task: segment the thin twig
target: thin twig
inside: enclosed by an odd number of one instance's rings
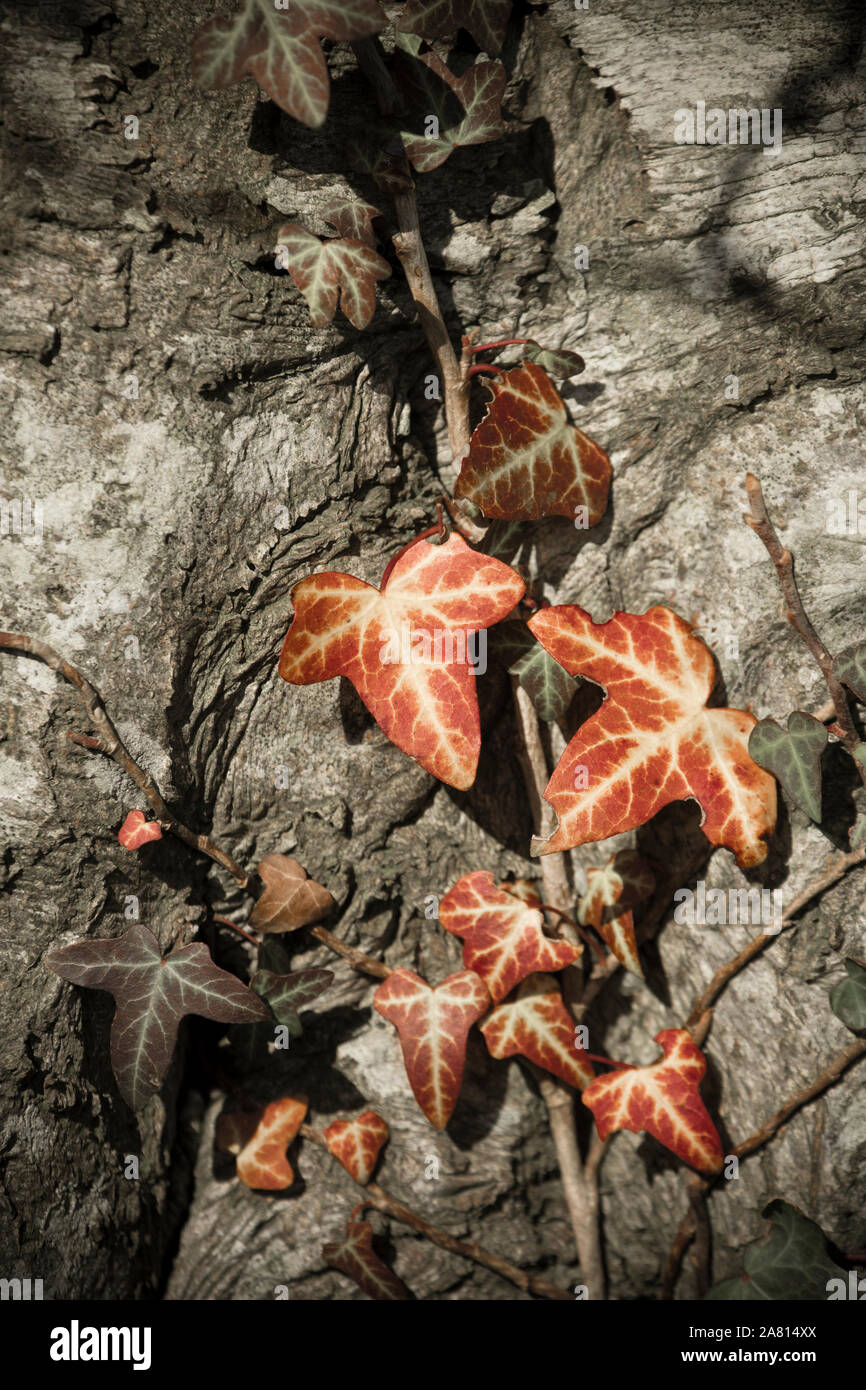
[[[212,913],[210,919],[214,922],[232,929],[238,934],[252,944],[257,947],[261,946],[261,939],[249,932],[243,927],[226,917]]]
[[[412,1228],[440,1247],[493,1271],[524,1291],[545,1298],[557,1300],[571,1300],[571,1294],[546,1280],[525,1272],[509,1262],[487,1251],[475,1242],[462,1241],[439,1229],[383,1190],[377,1183],[372,1182],[363,1187],[365,1197],[361,1206],[369,1206]],[[323,1133],[305,1122],[300,1128],[300,1134],[326,1150],[328,1145]]]
[[[392,972],[392,968],[343,942],[327,929],[320,926],[311,928],[311,934],[331,950],[349,962],[355,969],[382,979],[388,978]]]
[[[248,884],[248,876],[238,863],[205,836],[189,830],[166,805],[151,775],[143,770],[130,755],[106,712],[100,693],[81,673],[44,642],[27,635],[0,631],[0,647],[23,652],[38,658],[76,687],[81,696],[89,718],[99,733],[99,739],[95,742],[82,735],[70,734],[71,740],[81,746],[104,753],[119,765],[140,789],[152,807],[162,828],[167,829],[191,847],[200,851],[229,871],[243,888]]]

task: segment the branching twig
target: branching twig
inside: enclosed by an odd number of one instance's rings
[[[248,884],[248,876],[240,865],[204,835],[196,834],[190,830],[169,810],[150,774],[145,772],[130,755],[106,712],[100,693],[81,673],[44,642],[24,634],[0,632],[0,647],[23,652],[38,658],[77,688],[93,726],[99,731],[99,738],[95,740],[76,734],[69,735],[73,742],[92,750],[102,752],[118,764],[142,791],[153,809],[162,828],[167,829],[191,847],[205,854],[230,872],[243,888]]]

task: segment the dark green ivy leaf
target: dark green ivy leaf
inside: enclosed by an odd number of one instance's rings
[[[717,1283],[704,1297],[710,1301],[827,1301],[829,1281],[848,1276],[829,1256],[825,1237],[819,1227],[789,1203],[776,1199],[764,1208],[762,1215],[772,1223],[769,1238],[749,1246],[744,1255],[744,1275]]]
[[[277,1021],[287,1026],[291,1037],[298,1037],[303,1033],[298,1011],[328,988],[334,979],[333,972],[326,969],[311,969],[285,974],[276,974],[268,970],[259,970],[252,976],[251,988],[269,1004]]]
[[[758,765],[775,776],[790,799],[817,823],[821,821],[821,756],[829,737],[828,731],[820,721],[801,711],[794,711],[788,718],[787,732],[773,719],[761,719],[752,730],[749,740],[749,754]]]
[[[848,977],[832,990],[829,997],[832,1010],[848,1028],[855,1032],[866,1028],[866,968],[856,960],[849,958],[844,961]]]
[[[580,682],[572,676],[548,654],[520,619],[506,619],[493,629],[497,649],[508,666],[509,673],[516,676],[532,701],[540,718],[547,722],[555,722],[563,717]]]
[[[866,704],[866,643],[861,643],[849,653],[837,658],[834,664],[834,670],[836,675],[854,694],[861,703]]]

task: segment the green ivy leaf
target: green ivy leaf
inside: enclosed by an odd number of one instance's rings
[[[276,974],[268,970],[258,970],[251,979],[251,988],[269,1004],[277,1021],[287,1026],[291,1037],[301,1037],[302,1029],[298,1011],[329,987],[334,977],[332,971],[317,968],[285,974]]]
[[[517,522],[496,519],[487,526],[483,539],[478,548],[486,554],[510,564],[524,539],[524,524]]]
[[[832,1010],[848,1028],[855,1032],[866,1028],[866,967],[855,959],[849,958],[844,962],[848,977],[836,986],[829,995]]]
[[[794,711],[788,718],[787,733],[773,719],[764,719],[758,722],[751,732],[748,748],[750,756],[761,767],[775,776],[790,799],[817,823],[821,821],[821,756],[829,737],[828,730],[816,719],[801,711]]]
[[[849,833],[849,843],[852,849],[860,848],[866,841],[866,812],[860,811],[857,816],[854,824]]]
[[[837,658],[834,663],[834,670],[836,675],[854,694],[861,703],[866,704],[866,643],[861,643],[850,652]]]
[[[524,350],[524,357],[542,367],[549,375],[560,378],[572,378],[585,370],[585,361],[578,353],[565,349],[549,349],[543,347],[533,340],[527,340]]]
[[[493,629],[497,646],[508,666],[509,673],[515,675],[531,699],[540,718],[547,722],[555,722],[563,717],[580,682],[549,655],[520,619],[507,619]]]
[[[406,98],[409,111],[406,128],[401,130],[404,147],[411,163],[418,172],[428,172],[440,166],[456,148],[496,140],[502,133],[501,103],[506,83],[505,69],[498,61],[479,60],[458,78],[434,52],[414,54],[403,41],[394,66],[394,74]],[[430,127],[431,117],[438,123],[434,134]]]
[[[819,1227],[789,1203],[776,1199],[764,1208],[762,1215],[771,1221],[769,1239],[750,1245],[744,1255],[744,1275],[716,1284],[704,1297],[709,1301],[827,1301],[829,1281],[848,1276],[829,1256],[825,1237]]]

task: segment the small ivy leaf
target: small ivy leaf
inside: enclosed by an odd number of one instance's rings
[[[322,1256],[327,1264],[343,1273],[355,1282],[369,1298],[379,1301],[409,1300],[411,1296],[407,1288],[373,1251],[372,1244],[373,1234],[371,1225],[367,1221],[350,1219],[345,1237],[341,1242],[331,1243],[323,1247]]]
[[[370,247],[375,247],[376,241],[372,226],[373,220],[381,216],[380,211],[370,204],[358,199],[341,196],[330,201],[322,211],[321,216],[341,237],[363,242]]]
[[[606,510],[612,469],[608,456],[596,443],[569,422],[564,402],[542,367],[531,361],[484,382],[492,397],[486,414],[474,431],[455,488],[455,496],[471,500],[479,506],[486,517],[529,521],[556,515],[582,519],[587,527],[597,524]]]
[[[821,785],[821,756],[829,738],[829,732],[822,723],[810,715],[801,711],[793,711],[787,720],[787,732],[774,720],[769,718],[760,720],[751,731],[748,744],[749,755],[757,765],[772,773],[777,779],[788,797],[818,824],[821,819],[822,792]]]
[[[251,74],[268,97],[290,115],[310,127],[319,127],[326,119],[330,92],[328,71],[319,40],[353,41],[379,32],[387,23],[377,0],[291,0],[287,8],[277,8],[273,0],[246,0],[235,15],[217,17],[198,27],[193,42],[192,66],[194,82],[204,88],[224,88]]]
[[[50,949],[44,963],[67,982],[110,992],[115,999],[116,1009],[111,1029],[111,1063],[122,1097],[137,1111],[159,1090],[172,1058],[180,1019],[190,1013],[224,1023],[249,1022],[268,1018],[268,1007],[240,980],[215,965],[205,944],[197,943],[175,948],[163,959],[156,936],[139,923],[118,938],[80,941]]]
[[[421,540],[405,549],[388,568],[381,590],[351,575],[329,572],[310,576],[293,588],[294,619],[280,655],[279,674],[290,683],[304,685],[346,675],[389,739],[433,775],[449,785],[465,790],[474,782],[480,749],[480,723],[472,654],[475,633],[505,617],[522,597],[525,587],[520,575],[499,561],[471,549],[455,532],[445,543],[434,545]]]
[[[527,692],[540,718],[546,722],[557,722],[565,716],[580,682],[555,661],[533,635],[523,620],[510,618],[495,627],[493,637],[496,649],[501,651],[510,673],[518,678],[520,684]]]
[[[394,970],[376,991],[373,1001],[376,1011],[397,1028],[408,1078],[415,1098],[426,1117],[435,1128],[444,1130],[456,1105],[462,1081],[469,1028],[489,1009],[490,999],[486,986],[478,975],[468,969],[454,974],[434,988],[411,970]]]
[[[632,849],[617,851],[602,868],[594,867],[587,870],[588,890],[578,906],[578,918],[581,924],[593,927],[599,934],[622,965],[643,980],[644,976],[637,949],[632,908],[651,895],[656,884],[650,865]]]
[[[118,833],[118,840],[122,847],[129,850],[137,850],[145,844],[162,838],[162,831],[157,821],[147,821],[143,813],[139,810],[132,810],[127,815]]]
[[[852,957],[845,960],[845,966],[848,977],[832,990],[829,997],[832,1010],[848,1028],[855,1032],[866,1029],[866,967]]]
[[[837,658],[834,663],[834,670],[836,675],[852,692],[861,704],[866,704],[866,643],[861,643],[850,652]]]
[[[362,241],[346,237],[323,241],[297,224],[289,223],[280,228],[277,239],[277,249],[285,248],[287,267],[293,281],[309,305],[313,327],[324,327],[333,320],[338,302],[345,317],[360,331],[368,325],[376,309],[375,283],[391,276],[390,266],[371,246]]]
[[[479,547],[484,553],[509,563],[518,551],[525,536],[525,530],[521,523],[498,520],[494,520],[486,528],[483,539],[479,542]]]
[[[543,347],[533,340],[527,340],[524,346],[524,358],[537,364],[551,376],[568,379],[577,376],[585,370],[585,360],[575,351],[564,349],[549,349]]]
[[[776,781],[748,757],[747,741],[756,719],[745,711],[705,707],[717,677],[712,654],[684,620],[663,605],[641,614],[615,613],[609,621],[597,624],[576,605],[542,608],[529,621],[530,630],[569,673],[582,675],[604,689],[606,697],[600,708],[581,725],[562,757],[543,795],[558,813],[559,825],[548,841],[533,841],[533,853],[548,854],[638,828],[669,803],[694,797],[703,810],[702,830],[711,843],[732,849],[742,867],[754,867],[767,857],[766,835],[776,826]]]
[[[445,930],[463,940],[463,965],[483,979],[493,1001],[499,1003],[528,975],[543,971],[558,971],[575,962],[582,953],[582,947],[550,939],[544,935],[542,913],[496,885],[490,872],[478,871],[461,878],[440,901],[439,920]]]
[[[356,1182],[366,1186],[375,1170],[380,1150],[390,1137],[390,1131],[387,1122],[373,1110],[367,1110],[352,1120],[337,1120],[323,1131],[329,1149]]]
[[[832,1280],[845,1289],[848,1283],[847,1272],[830,1259],[825,1238],[819,1227],[789,1203],[776,1198],[763,1209],[762,1216],[771,1222],[769,1238],[750,1245],[744,1254],[744,1275],[723,1281],[713,1287],[704,1297],[706,1301],[827,1301]]]
[[[505,70],[498,61],[480,60],[457,78],[434,52],[412,55],[403,49],[394,62],[394,75],[405,95],[414,124],[400,131],[406,153],[413,167],[420,173],[429,172],[443,164],[456,148],[485,143],[499,138],[504,129],[501,113],[501,105],[506,83]],[[432,116],[438,122],[434,134],[427,128]]]
[[[596,1078],[583,1094],[583,1102],[592,1110],[600,1138],[604,1141],[611,1133],[625,1129],[634,1132],[646,1131],[700,1172],[714,1174],[722,1167],[723,1155],[719,1137],[699,1094],[698,1086],[706,1071],[706,1059],[685,1029],[667,1029],[655,1036],[664,1053],[664,1059],[647,1066],[623,1068]]]
[[[251,988],[268,1003],[277,1021],[287,1026],[291,1037],[299,1037],[303,1033],[298,1011],[329,987],[333,980],[333,972],[325,969],[312,969],[284,974],[259,969],[253,976],[250,982]]]
[[[305,869],[293,858],[278,854],[268,854],[257,864],[257,872],[265,884],[265,891],[257,901],[249,918],[249,925],[263,933],[292,931],[320,920],[329,914],[335,905],[333,897],[324,887],[308,877]]]
[[[410,0],[398,28],[429,40],[453,38],[462,27],[472,37],[480,49],[494,56],[500,52],[512,7],[511,0]]]
[[[236,1168],[238,1179],[249,1188],[260,1190],[284,1190],[294,1183],[294,1172],[286,1156],[287,1149],[295,1138],[306,1115],[308,1106],[305,1100],[286,1097],[273,1102],[255,1113],[246,1112],[222,1113],[217,1120],[215,1138],[217,1148],[236,1155]]]
[[[372,180],[380,191],[391,196],[397,196],[414,188],[413,179],[402,142],[398,135],[384,126],[374,123],[362,133],[346,144],[347,156],[352,167]]]
[[[849,843],[851,848],[854,849],[861,847],[866,841],[866,812],[860,811],[857,815],[855,822],[849,833]]]
[[[521,1055],[581,1091],[594,1079],[594,1068],[575,1045],[575,1024],[563,1001],[555,977],[537,973],[524,981],[513,998],[498,1005],[480,1026],[491,1055],[498,1059]]]

